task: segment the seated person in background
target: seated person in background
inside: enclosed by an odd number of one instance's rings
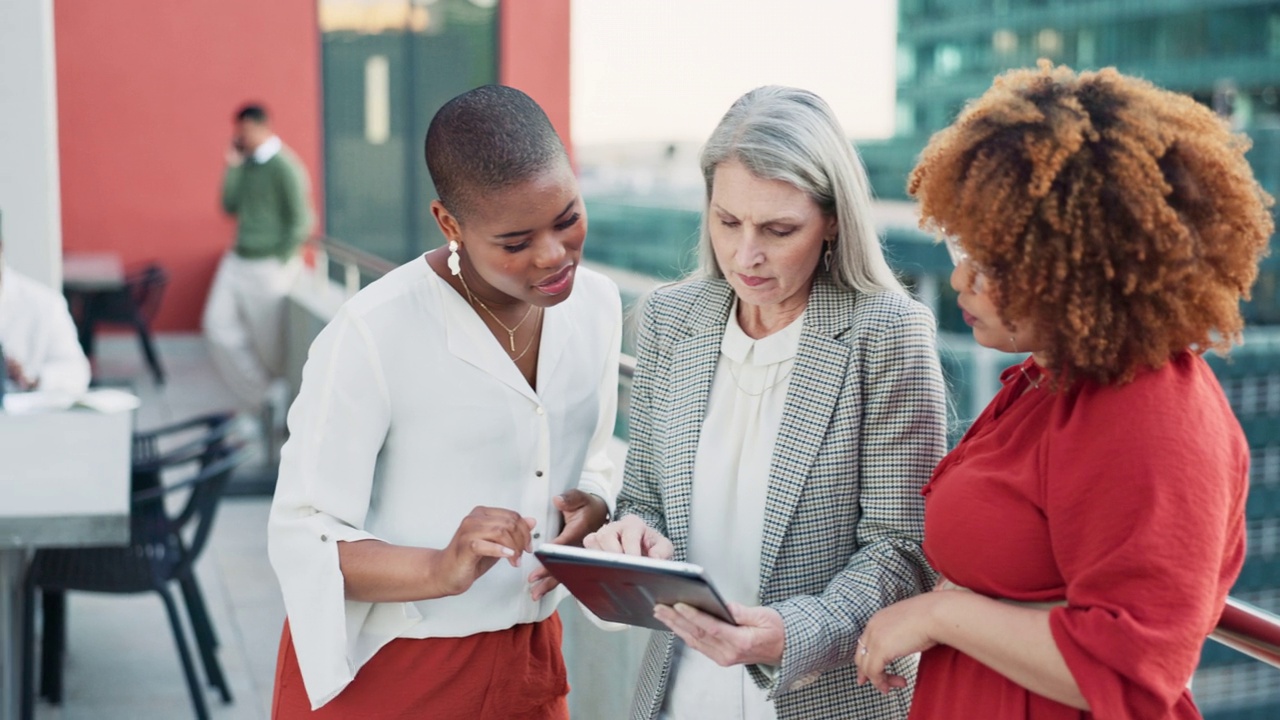
[[[1201,717],[1187,685],[1244,559],[1249,456],[1246,439],[1203,352],[1225,351],[1242,337],[1241,299],[1248,297],[1273,228],[1269,198],[1258,185],[1243,154],[1249,144],[1204,105],[1111,70],[1078,73],[1043,61],[1039,69],[1011,70],[931,140],[909,180],[925,222],[943,233],[956,265],[950,280],[978,345],[1031,356],[1003,373],[1003,387],[936,471],[926,491],[925,553],[943,577],[940,590],[897,602],[874,615],[859,642],[859,678],[885,691],[905,683],[884,662],[922,651],[911,719],[1074,720],[1109,718],[1188,720]]]
[[[3,237],[0,235],[0,349],[3,353],[8,387],[19,391],[38,390],[79,395],[87,389],[90,381],[90,365],[78,342],[76,331],[65,300],[59,293],[6,266],[3,261]]]

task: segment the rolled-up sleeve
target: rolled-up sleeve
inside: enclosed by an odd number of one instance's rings
[[[369,507],[376,462],[389,428],[390,402],[385,380],[370,333],[360,319],[342,311],[316,338],[304,368],[300,392],[288,415],[290,438],[282,450],[277,486],[268,524],[268,556],[279,580],[299,665],[313,708],[323,705],[349,683],[362,659],[371,653],[359,631],[375,604],[346,600],[337,544],[374,538],[363,529]],[[421,619],[412,603],[403,603],[404,630]],[[392,633],[379,641],[385,643],[396,635]]]

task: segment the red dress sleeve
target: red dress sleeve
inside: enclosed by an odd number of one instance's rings
[[[1096,718],[1164,717],[1179,699],[1196,666],[1205,637],[1212,630],[1244,559],[1244,501],[1247,490],[1248,452],[1244,437],[1210,369],[1200,357],[1186,354],[1160,370],[1142,374],[1132,383],[1115,388],[1083,387],[1062,403],[1043,453],[1045,510],[1054,554],[1066,584],[1067,605],[1051,611],[1052,635]]]

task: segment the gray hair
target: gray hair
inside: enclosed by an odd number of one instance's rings
[[[863,165],[828,104],[812,92],[781,86],[764,86],[746,93],[731,106],[702,149],[700,163],[707,190],[699,242],[700,272],[708,277],[724,277],[713,253],[709,228],[709,209],[716,169],[723,162],[737,160],[758,178],[784,181],[805,192],[827,215],[837,217],[838,234],[834,246],[829,274],[837,286],[846,291],[907,293],[886,262],[872,219],[870,189]],[[820,261],[818,273],[827,272]]]

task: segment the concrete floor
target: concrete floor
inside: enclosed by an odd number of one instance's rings
[[[194,717],[176,649],[161,600],[156,595],[118,596],[69,593],[63,704],[38,704],[36,720],[178,720]],[[205,696],[213,719],[259,720],[269,717],[275,662],[285,609],[267,558],[265,528],[271,499],[263,495],[235,495],[222,500],[209,544],[196,569],[221,645],[218,656],[231,686],[234,702],[224,706],[214,690]],[[229,409],[229,392],[209,362],[202,339],[196,335],[168,335],[159,337],[159,354],[170,379],[162,388],[153,384],[134,340],[130,336],[101,337],[95,362],[95,378],[110,384],[127,384],[144,402],[137,415],[138,429],[153,428],[212,411]],[[564,651],[571,682],[570,707],[574,719],[607,720],[626,717],[648,631],[599,632],[570,601],[559,606],[565,625]],[[260,446],[239,473],[258,482],[267,472],[266,454]]]
[[[121,596],[69,592],[67,640],[63,702],[59,707],[40,702],[35,716],[41,720],[144,720],[194,717],[163,604],[157,595]],[[269,716],[276,653],[284,615],[283,603],[266,557],[265,527],[270,501],[265,495],[223,499],[209,544],[196,569],[221,645],[218,656],[231,686],[234,702],[224,706],[215,691],[205,695],[212,716],[219,719],[260,720]],[[131,382],[135,393],[144,400],[136,421],[139,429],[152,428],[209,411],[227,409],[228,392],[210,365],[200,337],[193,335],[161,336],[159,353],[170,379],[164,387],[156,387],[150,380],[135,342],[128,336],[101,338],[94,377]],[[260,450],[248,464],[262,463]],[[188,641],[194,643],[188,627]]]

